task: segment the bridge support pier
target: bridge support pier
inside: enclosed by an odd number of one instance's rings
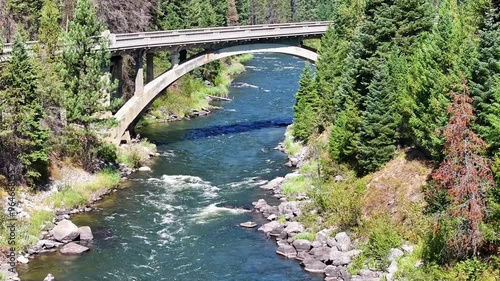
[[[154,54],[152,53],[147,53],[146,56],[146,83],[148,83],[154,80]]]
[[[175,51],[174,50],[171,54],[171,68],[174,68],[178,66],[180,62],[180,53]]]
[[[135,86],[135,90],[134,95],[139,95],[143,93],[144,91],[144,78],[143,59],[144,51],[142,50],[137,52],[136,59],[136,71]]]
[[[121,56],[116,56],[111,58],[111,80],[113,84],[116,80],[118,82],[118,86],[114,96],[114,98],[118,98],[122,97],[123,93],[123,81],[124,83],[123,76],[123,57]]]

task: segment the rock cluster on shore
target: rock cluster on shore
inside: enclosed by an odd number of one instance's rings
[[[276,253],[290,259],[297,259],[307,272],[325,274],[325,281],[373,281],[382,279],[393,280],[393,276],[397,269],[397,260],[405,253],[398,249],[392,249],[388,259],[392,263],[385,272],[366,269],[360,270],[357,275],[351,275],[347,269],[355,257],[361,253],[355,246],[346,232],[337,232],[333,229],[325,229],[318,232],[314,235],[310,233],[308,239],[313,240],[302,239],[308,230],[300,223],[295,220],[302,215],[302,207],[311,200],[305,195],[294,198],[298,201],[288,202],[286,196],[281,193],[281,185],[287,180],[300,175],[296,172],[283,177],[279,177],[260,187],[273,192],[275,197],[280,198],[282,202],[277,206],[270,206],[264,198],[252,203],[256,211],[262,213],[270,222],[260,226],[258,230],[264,232],[268,237],[276,240],[278,247]],[[404,248],[405,252],[412,250],[411,246],[407,246],[408,251]],[[242,227],[256,224],[244,223]]]

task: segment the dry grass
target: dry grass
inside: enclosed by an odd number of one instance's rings
[[[424,231],[426,227],[426,222],[423,218],[422,212],[425,205],[424,195],[422,187],[425,185],[432,171],[432,167],[429,161],[424,158],[422,154],[412,148],[399,154],[382,169],[374,174],[368,184],[366,192],[363,201],[363,219],[367,221],[373,218],[388,215],[390,216],[393,224],[399,226],[401,233],[405,238],[413,241],[417,240],[420,235],[419,231]]]

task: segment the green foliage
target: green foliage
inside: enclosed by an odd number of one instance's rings
[[[382,217],[370,222],[368,230],[368,239],[362,247],[362,252],[354,261],[354,267],[360,267],[360,264],[367,265],[371,268],[375,268],[379,270],[385,270],[389,265],[388,256],[391,248],[398,248],[401,246],[402,240],[396,229],[392,224],[389,217]]]
[[[307,190],[310,185],[310,183],[308,179],[301,175],[296,177],[295,177],[285,181],[283,185],[282,186],[282,190],[283,194],[287,195],[287,196],[304,194],[308,191]]]
[[[296,139],[302,141],[306,141],[313,133],[316,121],[316,109],[318,106],[318,98],[313,78],[313,74],[310,65],[306,65],[306,66],[299,82],[299,90],[296,95],[296,102],[294,108],[294,121],[293,134]]]
[[[304,233],[299,233],[293,236],[293,239],[296,240],[302,239],[303,240],[307,240],[311,242],[313,242],[315,240],[316,236],[315,234],[307,232],[302,232]]]
[[[61,31],[59,24],[60,16],[59,8],[54,0],[45,0],[43,7],[41,11],[41,20],[40,27],[38,33],[39,42],[42,46],[42,47],[50,58],[53,59],[58,46],[58,42]]]
[[[313,200],[315,205],[319,209],[321,214],[327,219],[326,226],[338,226],[343,229],[347,229],[356,226],[360,223],[361,219],[363,204],[363,199],[366,189],[367,179],[357,179],[351,174],[346,180],[339,182],[335,182],[315,183],[316,188],[310,190],[309,195]]]
[[[285,135],[284,145],[285,151],[288,155],[295,155],[300,152],[303,148],[303,145],[299,142],[295,141],[294,137],[288,131]],[[292,126],[292,131],[294,130]]]
[[[25,47],[25,41],[17,34],[12,52],[12,56],[1,73],[1,84],[5,85],[5,89],[0,92],[0,111],[1,115],[0,132],[0,155],[2,160],[0,164],[0,170],[14,184],[27,184],[32,185],[46,176],[46,168],[48,159],[47,148],[48,131],[40,124],[44,117],[44,113],[38,93],[39,71]]]

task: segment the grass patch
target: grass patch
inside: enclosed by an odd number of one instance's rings
[[[297,240],[301,239],[302,240],[307,240],[311,242],[313,242],[315,240],[316,236],[315,234],[307,232],[302,232],[304,233],[300,233],[293,236],[294,239]]]
[[[142,140],[141,142],[137,143],[133,143],[119,147],[117,153],[117,161],[125,165],[130,168],[138,168],[142,166],[148,162],[150,152],[155,153],[157,150],[155,145],[151,143],[146,140]]]
[[[285,135],[284,145],[285,149],[285,152],[289,155],[294,155],[298,153],[303,150],[303,145],[299,142],[295,142],[293,137],[291,133],[287,132]]]
[[[282,191],[284,194],[288,196],[293,195],[305,194],[307,191],[309,184],[310,186],[310,181],[305,177],[302,175],[295,177],[288,180],[282,185]]]
[[[56,208],[63,208],[68,209],[85,206],[90,201],[93,194],[97,192],[105,191],[115,187],[119,184],[120,178],[119,170],[107,169],[98,174],[93,182],[79,185],[74,187],[68,187],[46,199],[45,204],[54,206]]]
[[[174,87],[167,89],[165,94],[161,95],[153,102],[148,116],[153,116],[159,120],[164,120],[173,114],[182,118],[190,115],[193,109],[200,110],[203,108],[209,108],[210,106],[207,100],[207,96],[213,96],[226,97],[229,92],[229,87],[232,81],[232,76],[242,72],[246,69],[242,63],[252,60],[253,55],[249,54],[228,59],[221,62],[219,72],[215,78],[213,86],[208,86],[200,79],[191,74],[186,75],[179,80]],[[149,121],[140,121],[140,125],[146,125],[155,121],[153,119]],[[146,120],[149,117],[145,116]]]

